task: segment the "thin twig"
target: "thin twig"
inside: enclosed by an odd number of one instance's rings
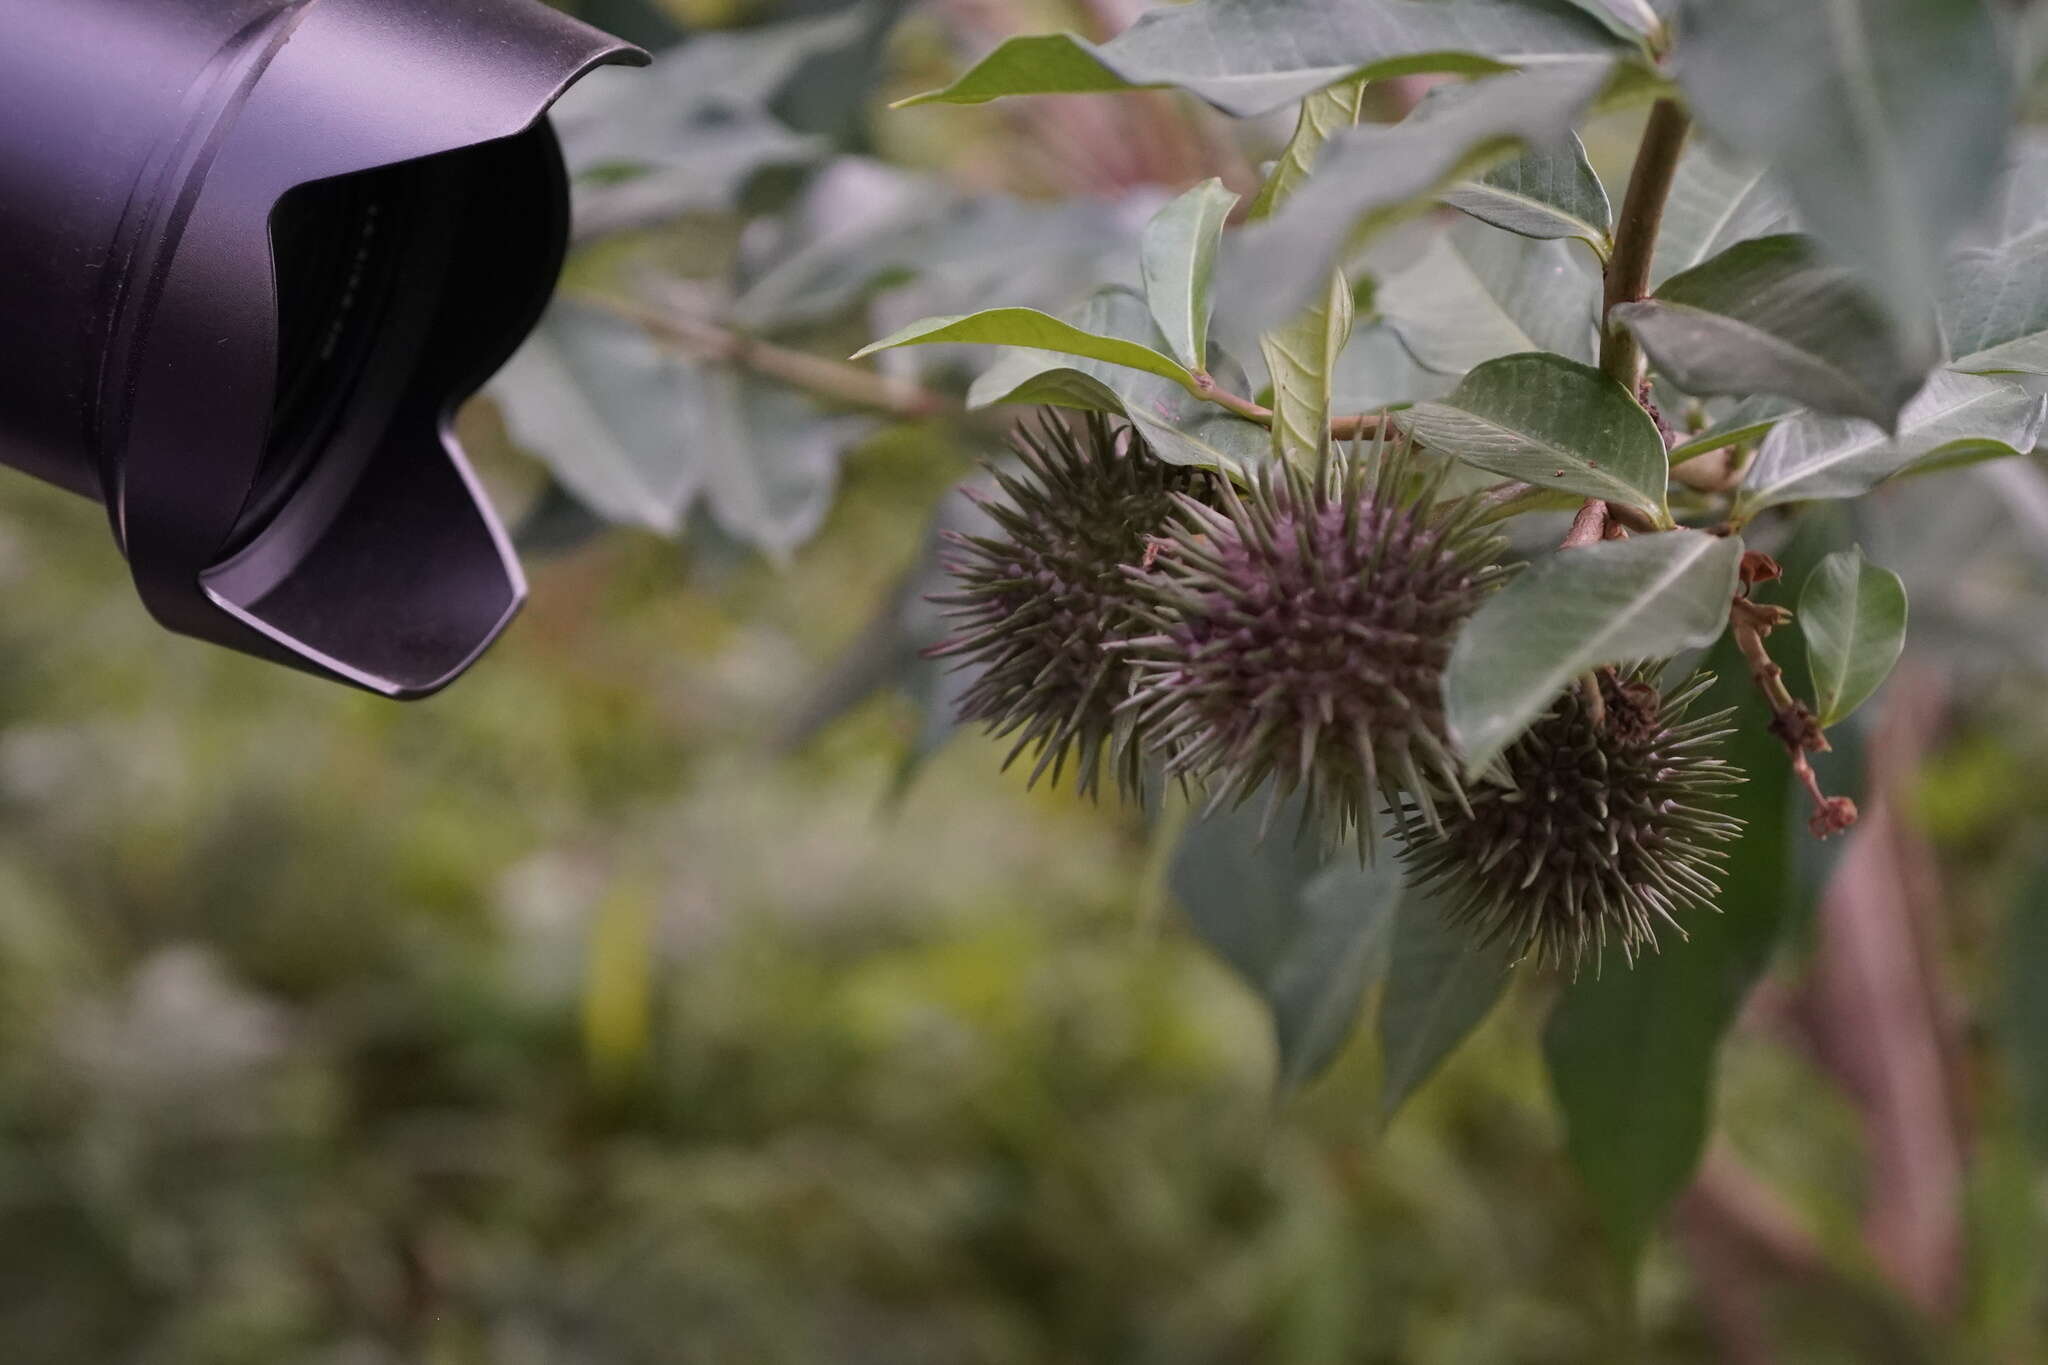
[[[1272,409],[1223,388],[1207,373],[1199,373],[1194,377],[1201,396],[1210,402],[1246,419],[1270,426],[1275,417]],[[1330,424],[1330,436],[1336,440],[1354,440],[1378,434],[1384,426],[1383,414],[1374,413],[1334,417]]]
[[[1578,512],[1560,546],[1563,550],[1597,544],[1604,538],[1609,522],[1609,505],[1601,499],[1588,499]]]
[[[784,383],[832,401],[913,420],[963,412],[961,402],[947,395],[849,363],[789,348],[752,337],[711,320],[684,312],[605,294],[579,293],[573,299],[641,326],[658,339],[701,359],[728,364]]]

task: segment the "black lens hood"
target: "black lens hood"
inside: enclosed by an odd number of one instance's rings
[[[568,242],[566,177],[546,112],[567,87],[599,64],[645,62],[645,54],[533,0],[0,0],[0,461],[104,503],[147,608],[170,629],[396,697],[427,696],[460,675],[503,630],[525,598],[524,575],[452,435],[453,412],[517,349],[551,294]]]

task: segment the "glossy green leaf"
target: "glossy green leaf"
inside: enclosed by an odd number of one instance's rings
[[[1600,62],[1624,46],[1594,18],[1542,0],[1287,0],[1199,0],[1151,11],[1111,41],[1099,45],[1066,33],[1009,39],[951,85],[905,102],[978,103],[1010,95],[1100,92],[1171,86],[1187,90],[1238,117],[1264,114],[1352,76],[1380,77],[1429,71],[1479,73],[1510,67],[1543,68]]]
[[[1852,272],[1823,259],[1810,239],[1792,234],[1742,241],[1703,264],[1668,279],[1649,301],[1619,305],[1612,315],[1634,332],[1657,371],[1694,396],[1772,394],[1796,401],[1820,412],[1863,417],[1888,428],[1925,381],[1927,371],[1904,355],[1891,327]]]
[[[1588,160],[1582,143],[1575,133],[1562,146],[1530,151],[1498,166],[1476,180],[1458,183],[1442,194],[1442,201],[1488,224],[1516,234],[1539,239],[1582,239],[1604,254],[1610,245],[1612,207],[1607,192]]]
[[[1271,439],[1267,428],[1191,396],[1182,385],[1148,372],[1101,361],[1069,358],[1049,351],[1018,349],[1005,356],[976,380],[967,397],[973,409],[996,404],[1048,404],[1124,415],[1139,427],[1158,456],[1171,463],[1224,470],[1249,470],[1267,461]],[[1072,317],[1072,325],[1081,331],[1155,349],[1165,344],[1146,302],[1131,290],[1113,286],[1098,291]],[[1247,386],[1243,375],[1227,355],[1215,350],[1210,358],[1219,382],[1241,389]]]
[[[1808,664],[1815,690],[1818,719],[1823,726],[1833,726],[1849,716],[1873,694],[1891,672],[1905,645],[1908,615],[1906,590],[1898,575],[1865,560],[1860,547],[1827,556],[1807,578],[1800,594],[1796,619],[1806,643]]]
[[[1217,255],[1227,219],[1240,199],[1218,179],[1209,179],[1172,201],[1148,225],[1142,242],[1141,259],[1147,302],[1172,354],[1184,367],[1197,372],[1206,370],[1208,340],[1213,307],[1212,285]]]
[[[1298,810],[1284,806],[1262,839],[1264,799],[1194,822],[1179,844],[1169,876],[1172,889],[1198,936],[1258,992],[1271,1014],[1278,1046],[1282,1084],[1292,1087],[1311,1081],[1334,1060],[1354,1031],[1365,991],[1383,972],[1394,912],[1403,894],[1399,863],[1389,856],[1362,867],[1354,855],[1329,859],[1314,836],[1296,837]]]
[[[1570,243],[1508,236],[1472,222],[1458,222],[1426,238],[1419,252],[1385,266],[1374,295],[1375,308],[1423,367],[1445,374],[1462,375],[1485,361],[1521,352],[1546,351],[1589,364],[1597,357],[1601,284],[1597,269]]]
[[[1723,632],[1743,549],[1741,539],[1685,530],[1595,544],[1553,554],[1527,569],[1486,604],[1466,626],[1454,648],[1443,683],[1448,723],[1470,773],[1479,774],[1547,709],[1573,679],[1594,668],[1670,656],[1712,643]]]
[[[2048,418],[2048,399],[2037,399],[2018,386],[1993,379],[1938,372],[1902,413],[1896,437],[1867,421],[1802,414],[1780,421],[1765,439],[1737,500],[1736,517],[1745,519],[1770,506],[1794,501],[1856,497],[1920,462],[1969,454],[1994,455],[2032,451]]]
[[[1721,142],[1776,168],[1806,228],[1873,284],[1911,359],[1924,368],[1940,360],[1940,337],[1932,322],[1945,254],[1955,234],[1982,211],[2003,159],[2012,115],[2013,84],[1997,21],[1983,0],[1828,0],[1824,3],[1787,3],[1783,0],[1690,0],[1683,13],[1676,75],[1701,125]]]
[[[1704,137],[1695,137],[1687,143],[1666,206],[1653,259],[1652,285],[1703,264],[1741,241],[1793,230],[1792,207],[1761,163],[1747,163],[1719,149]]]
[[[1495,473],[1540,487],[1619,502],[1664,520],[1668,472],[1664,441],[1653,420],[1622,386],[1596,369],[1555,355],[1531,353],[1491,360],[1475,369],[1443,400],[1421,404],[1397,417],[1398,424],[1423,444]]]
[[[1575,121],[1608,82],[1608,65],[1579,64],[1488,78],[1456,91],[1457,98],[1428,100],[1399,125],[1362,125],[1332,137],[1312,176],[1271,218],[1243,229],[1227,247],[1219,286],[1226,310],[1255,326],[1268,326],[1297,314],[1320,294],[1331,272],[1377,233],[1427,209],[1442,191],[1527,147],[1561,145]]]
[[[904,346],[961,343],[1024,347],[1108,363],[1168,379],[1199,396],[1200,388],[1192,373],[1182,364],[1151,346],[1084,330],[1048,314],[1026,308],[997,308],[974,314],[924,319],[858,351],[853,359]]]
[[[1439,901],[1410,890],[1394,908],[1391,948],[1377,1018],[1382,1065],[1379,1101],[1380,1121],[1386,1123],[1490,1013],[1510,982],[1510,950],[1503,944],[1482,945],[1469,930],[1449,922]]]

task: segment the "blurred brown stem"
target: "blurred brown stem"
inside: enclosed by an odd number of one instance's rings
[[[699,359],[727,364],[776,380],[831,401],[913,419],[960,414],[964,410],[958,400],[908,381],[892,378],[854,364],[788,348],[743,334],[716,322],[673,309],[608,295],[584,293],[573,296],[574,301],[602,310],[643,327],[656,338]]]

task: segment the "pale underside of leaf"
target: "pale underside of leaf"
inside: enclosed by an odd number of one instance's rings
[[[1806,228],[1827,243],[1833,255],[1870,278],[1909,355],[1924,368],[1939,361],[1939,335],[1932,323],[1943,257],[1954,234],[1978,215],[2003,158],[2010,119],[2011,73],[1989,5],[1951,0],[1693,0],[1686,9],[1677,75],[1701,124],[1724,143],[1777,168]]]
[[[1486,360],[1521,352],[1548,351],[1587,364],[1596,358],[1601,287],[1598,275],[1570,244],[1505,235],[1472,222],[1456,222],[1431,236],[1408,260],[1388,264],[1373,295],[1376,309],[1422,366],[1440,373],[1461,376]]]
[[[1971,452],[1990,455],[2031,451],[2040,438],[2048,404],[2017,386],[1997,380],[1942,371],[1902,412],[1896,438],[1867,421],[1802,414],[1780,421],[1767,436],[1749,472],[1734,511],[1743,521],[1769,506],[1802,500],[1855,497],[1924,461]]]
[[[1550,146],[1568,136],[1574,121],[1608,82],[1609,66],[1585,66],[1533,71],[1481,80],[1455,100],[1429,102],[1398,125],[1357,127],[1332,138],[1318,162],[1315,176],[1268,220],[1247,227],[1226,248],[1218,283],[1223,308],[1257,326],[1269,326],[1295,315],[1322,291],[1331,272],[1378,233],[1424,211],[1443,190],[1528,146]]]
[[[1701,265],[1741,241],[1792,230],[1793,214],[1790,204],[1768,174],[1763,163],[1748,163],[1718,148],[1702,135],[1689,140],[1665,208],[1653,259],[1652,288],[1671,277]]]
[[[1151,11],[1111,41],[1099,45],[1067,34],[1012,38],[948,87],[906,101],[972,103],[1019,94],[1102,92],[1171,86],[1186,89],[1228,113],[1246,117],[1267,113],[1342,80],[1437,71],[1469,74],[1513,67],[1530,69],[1604,62],[1626,45],[1596,19],[1555,6],[1508,0],[1292,0],[1280,7],[1267,0],[1199,0]]]
[[[1604,188],[1587,159],[1583,144],[1574,133],[1561,148],[1528,152],[1497,167],[1479,179],[1457,183],[1442,195],[1443,202],[1495,227],[1536,239],[1578,239],[1587,242],[1604,258],[1611,246],[1612,208]]]
[[[1188,191],[1155,216],[1144,235],[1140,254],[1147,301],[1174,358],[1193,372],[1205,371],[1211,317],[1213,276],[1226,220],[1240,199],[1217,179],[1210,179]]]

